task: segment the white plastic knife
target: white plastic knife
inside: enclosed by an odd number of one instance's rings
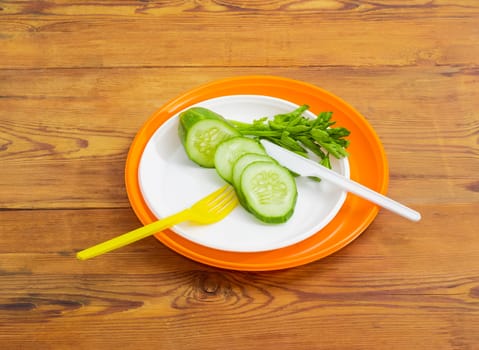
[[[261,142],[270,156],[278,161],[282,165],[294,172],[303,176],[316,176],[337,186],[347,191],[365,199],[379,206],[389,210],[412,221],[418,222],[421,218],[420,213],[369,188],[339,174],[323,166],[316,162],[306,158],[266,140],[261,140]]]

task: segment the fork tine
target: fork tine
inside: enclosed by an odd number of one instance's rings
[[[216,213],[218,215],[228,214],[231,211],[236,207],[238,203],[238,199],[232,196],[229,201],[230,202],[224,203],[227,204],[222,206],[224,207],[218,208],[218,209]]]
[[[232,190],[231,190],[221,198],[221,200],[209,206],[209,210],[212,211],[220,212],[224,210],[231,210],[228,208],[236,206],[238,203],[238,201],[234,191]]]
[[[230,186],[228,185],[226,185],[211,193],[199,201],[200,202],[195,203],[195,205],[198,204],[205,205],[211,202],[211,201],[215,201],[218,197],[222,195],[222,193],[226,191]]]
[[[190,208],[196,215],[194,220],[198,223],[205,224],[212,223],[221,220],[225,217],[236,207],[239,202],[236,196],[236,192],[232,186],[226,185],[206,197],[195,204]]]
[[[234,197],[234,191],[232,187],[228,186],[228,187],[224,189],[222,193],[221,193],[215,198],[211,200],[208,204],[209,208],[214,208],[222,206],[223,204],[228,202],[228,201]]]
[[[208,209],[208,214],[207,214],[214,222],[219,221],[223,219],[238,205],[238,200],[234,197],[230,199],[230,201],[226,203],[222,206]]]

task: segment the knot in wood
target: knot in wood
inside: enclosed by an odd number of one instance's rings
[[[217,273],[201,272],[197,277],[196,283],[197,297],[202,300],[207,299],[211,300],[225,297],[226,295],[230,294],[231,288],[228,281],[221,274]]]
[[[470,289],[470,294],[469,292],[470,297],[475,298],[479,298],[479,286],[475,286],[477,287],[474,287]]]

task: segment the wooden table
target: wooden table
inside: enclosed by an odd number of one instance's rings
[[[0,349],[479,349],[479,4],[474,0],[350,1],[135,1],[111,2],[101,1],[0,1]],[[291,78],[319,86],[345,99],[365,116],[380,137],[388,157],[390,173],[389,196],[422,212],[423,220],[416,224],[383,210],[365,232],[349,246],[324,259],[291,269],[269,272],[245,272],[222,270],[195,262],[173,252],[152,237],[87,263],[75,260],[75,251],[140,225],[128,202],[123,179],[126,156],[135,134],[156,109],[187,90],[223,77],[264,74]]]

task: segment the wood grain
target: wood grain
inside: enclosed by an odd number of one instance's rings
[[[268,1],[260,0],[238,1],[0,1],[0,349],[8,349],[322,349],[477,349],[479,342],[479,242],[477,237],[479,202],[479,4],[473,0],[349,1]],[[220,78],[260,74],[283,76],[315,84],[346,100],[366,117],[383,142],[390,168],[389,195],[421,211],[424,219],[414,224],[383,210],[360,238],[333,255],[301,267],[271,272],[244,272],[223,270],[197,263],[171,251],[151,237],[91,261],[79,262],[74,257],[76,251],[140,226],[128,202],[123,180],[126,155],[136,132],[156,109],[187,90]]]
[[[479,262],[473,243],[477,240],[473,231],[463,232],[452,241],[443,231],[446,227],[455,227],[458,215],[466,225],[474,224],[478,207],[459,206],[426,206],[419,209],[427,214],[421,224],[422,236],[413,235],[407,222],[397,222],[394,232],[387,232],[392,214],[382,213],[370,229],[352,245],[328,258],[301,268],[267,273],[245,273],[221,271],[194,263],[168,250],[152,239],[148,239],[101,258],[83,263],[73,259],[74,250],[92,242],[113,235],[112,229],[129,230],[134,219],[130,210],[84,210],[74,213],[70,210],[3,211],[0,217],[11,229],[4,231],[0,241],[2,260],[0,275],[3,288],[0,305],[5,323],[0,332],[0,339],[5,339],[14,348],[21,345],[30,348],[46,343],[58,348],[71,345],[68,335],[79,333],[82,348],[118,345],[128,338],[130,349],[139,345],[165,347],[172,346],[159,329],[174,333],[174,345],[193,347],[198,337],[204,342],[222,343],[225,336],[232,336],[240,342],[228,346],[233,349],[255,346],[258,339],[248,339],[250,332],[264,339],[267,350],[278,346],[291,347],[295,342],[307,348],[314,347],[319,338],[323,346],[340,348],[352,342],[362,349],[370,344],[363,337],[364,332],[375,334],[375,342],[389,348],[406,347],[411,342],[425,348],[432,346],[443,348],[458,341],[472,344],[479,340],[475,331],[479,323]],[[32,235],[45,238],[40,246],[25,245],[24,251],[8,251],[17,241],[27,242]],[[54,238],[50,233],[51,226],[58,222],[62,235]],[[126,338],[104,339],[103,335],[109,332],[124,334]],[[344,330],[351,338],[338,343],[336,337]],[[142,324],[135,332],[135,337],[126,335],[135,324]],[[270,333],[273,328],[280,334],[279,338]],[[474,260],[465,260],[464,256],[474,256]],[[23,327],[22,333],[13,331]]]
[[[124,6],[111,6],[110,2],[76,4],[29,1],[17,5],[8,3],[2,6],[4,19],[0,25],[3,32],[0,48],[1,65],[6,68],[106,67],[207,66],[344,66],[392,65],[405,66],[428,64],[451,64],[474,65],[479,52],[477,45],[471,45],[471,38],[478,35],[477,20],[479,6],[473,0],[460,3],[417,1],[411,5],[356,1],[347,3],[332,0],[327,2],[289,1],[280,3],[270,2],[226,2],[220,1],[147,3],[134,1]]]
[[[220,69],[209,69],[207,78],[205,71],[192,68],[162,69],[122,69],[92,69],[81,70],[71,69],[26,71],[0,70],[0,94],[3,106],[0,143],[2,151],[0,155],[9,183],[1,184],[2,194],[0,205],[5,208],[88,207],[128,207],[122,173],[128,150],[136,132],[155,110],[184,91],[215,79],[227,77]],[[411,203],[421,203],[426,200],[429,189],[422,184],[426,177],[443,189],[433,200],[450,201],[462,203],[477,197],[476,181],[470,177],[471,172],[479,172],[477,137],[478,129],[479,92],[469,87],[477,81],[477,70],[446,67],[418,68],[398,71],[394,68],[383,67],[358,70],[349,68],[326,68],[276,69],[268,73],[311,82],[336,93],[365,115],[380,137],[389,158],[391,173],[391,195]],[[263,70],[238,68],[227,73],[235,75],[262,74]],[[367,84],[367,93],[358,95],[358,91]],[[456,115],[457,104],[461,105],[461,119]],[[36,188],[34,195],[29,190],[33,184]],[[58,191],[51,191],[51,184],[57,186]],[[451,97],[458,103],[450,104]],[[24,171],[26,164],[31,171]],[[132,94],[139,97],[129,99]]]

